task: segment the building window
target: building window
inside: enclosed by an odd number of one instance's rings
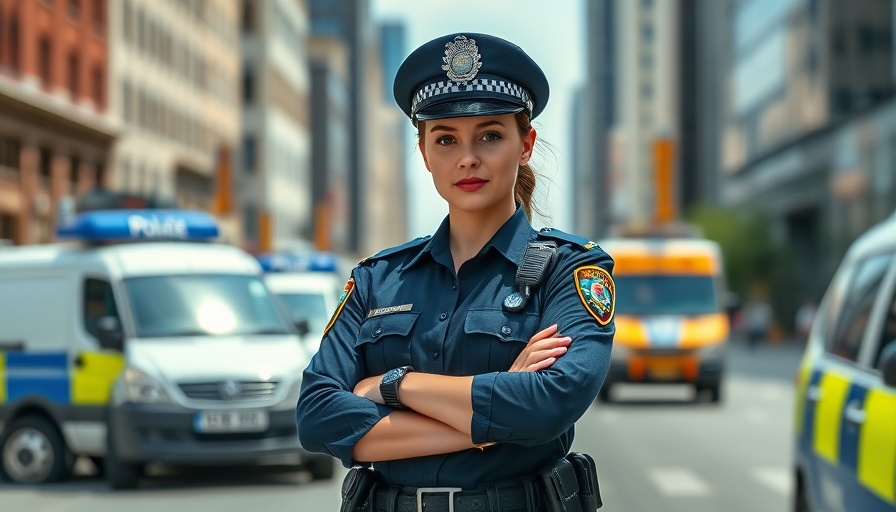
[[[70,178],[71,186],[70,195],[75,195],[77,191],[77,186],[80,181],[80,172],[81,162],[79,157],[73,155],[70,159]]]
[[[42,83],[45,88],[49,88],[51,79],[51,47],[50,40],[45,37],[40,39],[39,48],[39,72]]]
[[[0,70],[6,67],[7,58],[6,57],[5,49],[7,41],[6,41],[4,33],[6,24],[4,15],[2,11],[0,11]]]
[[[19,26],[16,12],[10,16],[11,19],[9,23],[9,43],[8,47],[9,57],[9,64],[11,69],[18,71],[19,67]],[[0,33],[0,37],[2,37],[3,33]]]
[[[242,93],[243,103],[246,105],[250,105],[254,103],[254,69],[248,63],[243,70],[243,82]]]
[[[20,164],[19,162],[20,154],[20,144],[17,140],[0,138],[0,167],[4,167],[18,169]]]
[[[76,53],[73,52],[69,55],[67,64],[68,68],[68,87],[73,101],[77,99],[80,95],[79,82],[79,59]]]
[[[104,105],[104,93],[103,72],[97,65],[92,72],[92,97],[97,110],[101,110]]]
[[[643,41],[648,43],[653,41],[654,35],[654,29],[653,25],[649,22],[644,22],[641,29],[642,37]]]
[[[105,189],[106,175],[106,169],[104,163],[100,162],[95,164],[94,171],[94,187],[98,189]]]
[[[254,173],[256,165],[256,160],[257,156],[256,153],[257,145],[255,137],[250,135],[246,135],[243,140],[242,151],[242,158],[244,171],[247,173]]]
[[[93,0],[92,5],[92,18],[94,31],[98,33],[103,33],[105,29],[106,14],[105,9],[105,0]]]
[[[76,20],[80,18],[81,12],[81,0],[68,0],[68,13],[71,18]]]
[[[41,148],[39,151],[39,179],[44,187],[48,187],[52,176],[52,151],[48,148]]]
[[[133,25],[132,21],[133,17],[132,13],[131,0],[122,0],[122,24],[121,22],[123,40],[132,43]]]
[[[255,25],[256,21],[255,16],[255,0],[243,0],[242,3],[241,24],[242,30],[244,34],[251,34],[255,32]]]

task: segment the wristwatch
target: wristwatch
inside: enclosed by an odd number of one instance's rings
[[[400,409],[404,408],[399,399],[399,385],[407,373],[414,371],[413,367],[409,366],[403,366],[391,370],[384,374],[379,387],[381,395],[384,399],[385,405],[396,409]]]

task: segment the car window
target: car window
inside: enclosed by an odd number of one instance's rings
[[[881,254],[856,262],[854,272],[848,278],[844,300],[840,303],[842,308],[833,333],[827,340],[826,350],[832,354],[850,361],[857,361],[862,340],[876,297],[892,259],[892,254]]]
[[[884,347],[896,339],[896,291],[895,289],[893,295],[890,299],[887,311],[885,313],[884,321],[875,356],[873,357],[872,361],[876,368],[881,368],[881,355]]]
[[[110,316],[118,317],[118,311],[111,286],[109,282],[104,280],[92,278],[89,278],[84,281],[83,293],[83,321],[85,330],[96,338],[98,335],[97,322],[101,317]]]

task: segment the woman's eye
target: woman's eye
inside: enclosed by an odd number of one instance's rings
[[[443,136],[436,139],[436,144],[441,145],[447,145],[452,143],[453,142],[453,138],[449,136]]]
[[[496,141],[501,139],[502,138],[500,134],[493,132],[489,132],[485,134],[484,134],[482,138],[485,141]]]

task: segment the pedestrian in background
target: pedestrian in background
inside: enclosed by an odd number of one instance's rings
[[[418,147],[438,193],[448,204],[448,214],[434,235],[385,250],[361,262],[353,271],[316,355],[305,372],[297,410],[298,433],[305,449],[332,454],[350,469],[343,486],[342,511],[442,512],[567,510],[592,512],[600,506],[594,462],[588,455],[570,453],[576,420],[590,407],[607,373],[614,330],[613,318],[615,294],[612,259],[592,241],[551,229],[534,230],[531,224],[536,176],[529,164],[538,137],[530,123],[544,108],[550,91],[540,67],[518,46],[491,35],[467,33],[438,37],[412,52],[399,68],[394,85],[395,100],[418,130]]]
[[[759,345],[765,343],[768,339],[773,320],[773,312],[769,303],[760,294],[754,294],[745,306],[742,319],[743,326],[746,332],[747,341],[750,348],[755,348]]]

